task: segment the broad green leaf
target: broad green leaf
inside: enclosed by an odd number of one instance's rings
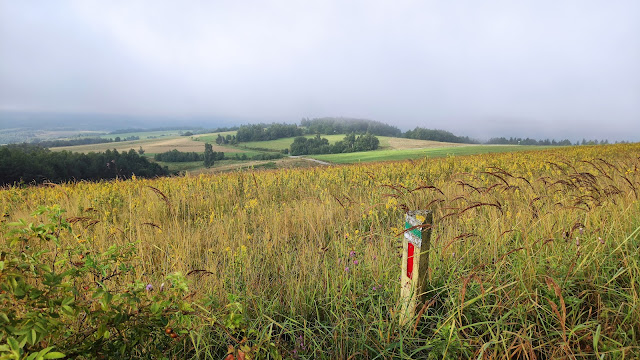
[[[44,356],[44,359],[57,359],[64,358],[65,356],[65,354],[58,352],[50,352]]]

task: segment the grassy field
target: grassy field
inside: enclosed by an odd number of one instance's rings
[[[25,253],[46,248],[53,251],[39,256],[56,265],[48,271],[73,273],[90,265],[98,271],[59,289],[80,289],[63,304],[89,303],[86,312],[67,311],[53,320],[61,325],[45,337],[27,337],[36,351],[50,345],[63,352],[76,344],[74,334],[96,346],[133,346],[126,358],[224,359],[229,353],[254,359],[472,359],[640,358],[640,325],[640,144],[564,147],[538,151],[498,153],[301,169],[266,170],[165,178],[0,189],[2,256],[13,254],[7,246],[17,246],[16,259],[30,259]],[[406,209],[431,209],[434,217],[424,302],[406,327],[398,323],[403,216]],[[59,305],[38,313],[26,305],[31,298],[15,291],[8,277],[0,276],[0,312],[15,322],[27,313],[42,318]],[[116,319],[94,328],[82,316],[123,311],[128,322],[116,324]],[[64,218],[54,217],[53,225],[37,226],[45,217],[31,214],[39,205],[67,209]],[[131,247],[135,252],[129,263],[121,263],[112,246]],[[150,307],[150,303],[180,289],[180,298]],[[24,218],[23,231],[12,235],[7,224]],[[145,327],[137,322],[143,315],[161,322]],[[113,268],[96,266],[111,258],[118,260]],[[72,232],[55,230],[67,220]],[[120,304],[136,294],[130,309]],[[33,280],[35,284],[47,295],[45,282]],[[126,330],[136,325],[145,336]],[[128,264],[137,272],[123,276]],[[2,275],[13,269],[6,261]],[[187,278],[188,287],[178,280]]]
[[[118,134],[122,137],[134,135],[140,136],[141,140],[53,148],[52,151],[95,152],[101,152],[115,149],[122,153],[132,149],[138,151],[141,147],[150,158],[155,154],[170,151],[174,149],[184,152],[193,152],[204,153],[204,143],[212,143],[213,151],[226,153],[227,157],[232,158],[237,154],[244,154],[249,159],[264,152],[256,149],[263,149],[267,151],[279,151],[289,148],[294,138],[286,138],[270,141],[242,143],[236,146],[214,144],[219,133],[197,135],[191,137],[175,136],[168,136],[170,132],[149,132],[143,133]],[[318,159],[335,163],[347,163],[388,160],[413,159],[423,157],[428,152],[444,147],[455,153],[465,154],[482,153],[487,151],[479,147],[471,147],[469,151],[455,150],[454,147],[463,147],[469,145],[379,136],[381,150],[371,153],[360,153],[333,155],[319,155]],[[172,171],[204,171],[200,163],[178,163],[174,164],[164,163]],[[233,161],[216,164],[210,171],[216,171],[222,166],[226,169],[235,167],[240,168],[248,166],[248,165]],[[332,143],[343,139],[345,135],[329,135],[325,137]],[[222,136],[234,135],[235,131],[220,133]],[[443,156],[439,153],[435,152],[432,156]],[[253,165],[258,165],[266,162],[257,162]]]
[[[295,138],[291,137],[292,138],[283,138],[275,140],[263,141],[247,142],[243,142],[238,145],[239,147],[254,148],[267,149],[277,151],[281,151],[285,149],[289,149]],[[343,139],[345,135],[322,135],[323,138],[327,138],[331,144]],[[311,138],[315,136],[312,135],[308,135],[307,138]]]
[[[434,147],[423,149],[380,150],[365,152],[360,152],[339,154],[309,155],[308,157],[332,163],[341,164],[378,161],[384,161],[395,160],[443,157],[451,155],[457,156],[479,154],[506,152],[511,152],[529,150],[542,150],[548,147],[534,146],[496,145],[466,145],[468,146],[445,147]]]
[[[113,139],[117,137],[124,138],[134,136],[139,136],[140,140],[153,139],[160,139],[179,136],[188,130],[162,130],[160,131],[151,131],[135,132],[116,134],[105,134],[98,136],[102,138]]]

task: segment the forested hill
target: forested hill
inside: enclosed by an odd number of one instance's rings
[[[368,133],[373,135],[382,136],[400,137],[402,133],[398,128],[379,121],[364,119],[360,119],[337,117],[323,117],[325,118],[301,119],[301,126],[306,128],[307,134],[324,134],[328,135],[335,134],[350,134],[348,133],[363,134]]]
[[[410,130],[404,133],[403,137],[412,139],[425,140],[437,141],[441,142],[462,143],[480,143],[476,140],[472,139],[467,136],[457,136],[452,133],[448,131],[435,129],[431,129],[417,127],[413,130]]]

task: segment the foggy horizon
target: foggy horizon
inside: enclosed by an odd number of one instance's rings
[[[640,141],[640,2],[629,0],[614,2],[597,1],[453,2],[315,2],[272,1],[241,4],[237,2],[136,2],[62,1],[53,3],[35,0],[17,2],[0,0],[0,101],[0,113],[13,112],[90,115],[175,122],[179,125],[190,125],[188,121],[212,119],[222,125],[269,122],[299,123],[301,118],[342,117],[369,119],[391,124],[404,131],[418,127],[446,130],[458,135],[481,139],[503,136],[560,139],[598,139]]]

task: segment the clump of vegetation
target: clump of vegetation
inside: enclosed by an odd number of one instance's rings
[[[205,156],[196,152],[182,152],[176,149],[161,153],[154,154],[154,160],[158,161],[169,162],[180,162],[203,161]]]
[[[304,133],[303,129],[294,124],[282,124],[274,123],[268,125],[264,124],[244,125],[239,127],[235,136],[238,142],[263,141],[274,140],[284,138],[299,136],[303,135]]]
[[[229,144],[234,145],[238,142],[235,135],[231,135],[229,134],[225,136],[220,135],[219,133],[215,141],[217,145],[224,145]]]
[[[345,136],[343,140],[339,141],[332,145],[331,146],[326,138],[321,138],[319,134],[314,138],[299,137],[295,138],[290,148],[291,155],[325,154],[336,153],[344,153],[375,150],[379,145],[379,139],[371,134],[360,135],[356,137],[356,135],[352,133]]]
[[[22,220],[8,225],[0,263],[0,357],[4,359],[34,359],[128,357],[159,358],[175,346],[175,341],[181,341],[186,332],[179,330],[181,318],[194,312],[191,303],[185,299],[188,289],[184,276],[179,273],[170,274],[161,282],[141,282],[137,275],[135,244],[111,246],[105,251],[95,252],[86,239],[73,233],[70,222],[84,221],[79,218],[65,219],[60,207],[41,207],[32,215],[36,218],[46,217],[48,221],[34,224]]]
[[[338,134],[347,134],[351,133],[360,134],[366,134],[368,133],[379,136],[401,136],[401,131],[396,127],[379,121],[364,119],[359,119],[339,117],[326,117],[313,119],[303,118],[300,125],[305,128],[307,134],[323,134],[327,135]]]
[[[472,139],[467,136],[458,136],[448,131],[435,129],[429,129],[418,127],[417,126],[414,130],[410,130],[404,133],[403,137],[412,139],[427,140],[443,142],[462,143],[466,143],[470,144],[479,143],[478,141]]]

